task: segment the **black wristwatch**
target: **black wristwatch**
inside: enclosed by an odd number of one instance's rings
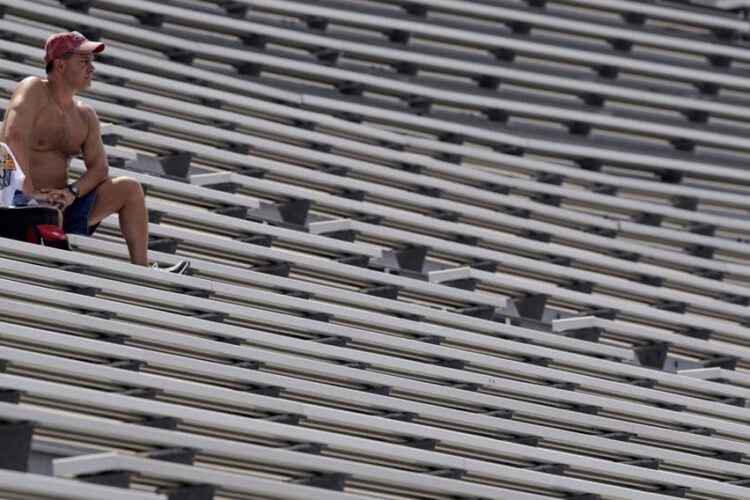
[[[80,195],[80,190],[78,186],[74,184],[69,184],[67,187],[69,191],[73,194],[76,199],[78,199]]]

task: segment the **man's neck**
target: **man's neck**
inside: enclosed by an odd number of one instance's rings
[[[68,88],[61,82],[54,78],[50,78],[47,83],[47,87],[53,100],[61,110],[67,110],[74,106],[74,102],[73,98],[75,94],[75,90]]]

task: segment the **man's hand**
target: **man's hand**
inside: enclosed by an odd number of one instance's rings
[[[44,201],[57,208],[61,211],[63,211],[71,204],[75,201],[75,196],[66,188],[61,189],[42,189],[36,192],[45,198],[34,198],[40,201]]]

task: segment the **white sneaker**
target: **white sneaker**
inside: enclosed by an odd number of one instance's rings
[[[151,268],[159,271],[168,272],[181,275],[187,273],[190,268],[190,261],[182,260],[176,264],[168,267],[159,267],[159,264],[157,263],[152,264]]]

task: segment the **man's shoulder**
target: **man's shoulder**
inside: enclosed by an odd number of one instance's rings
[[[40,78],[36,76],[29,76],[20,81],[16,88],[17,92],[27,92],[35,93],[46,92],[45,85],[44,81]]]
[[[80,114],[88,120],[98,120],[98,117],[93,107],[87,103],[81,100],[76,100],[76,108]]]

